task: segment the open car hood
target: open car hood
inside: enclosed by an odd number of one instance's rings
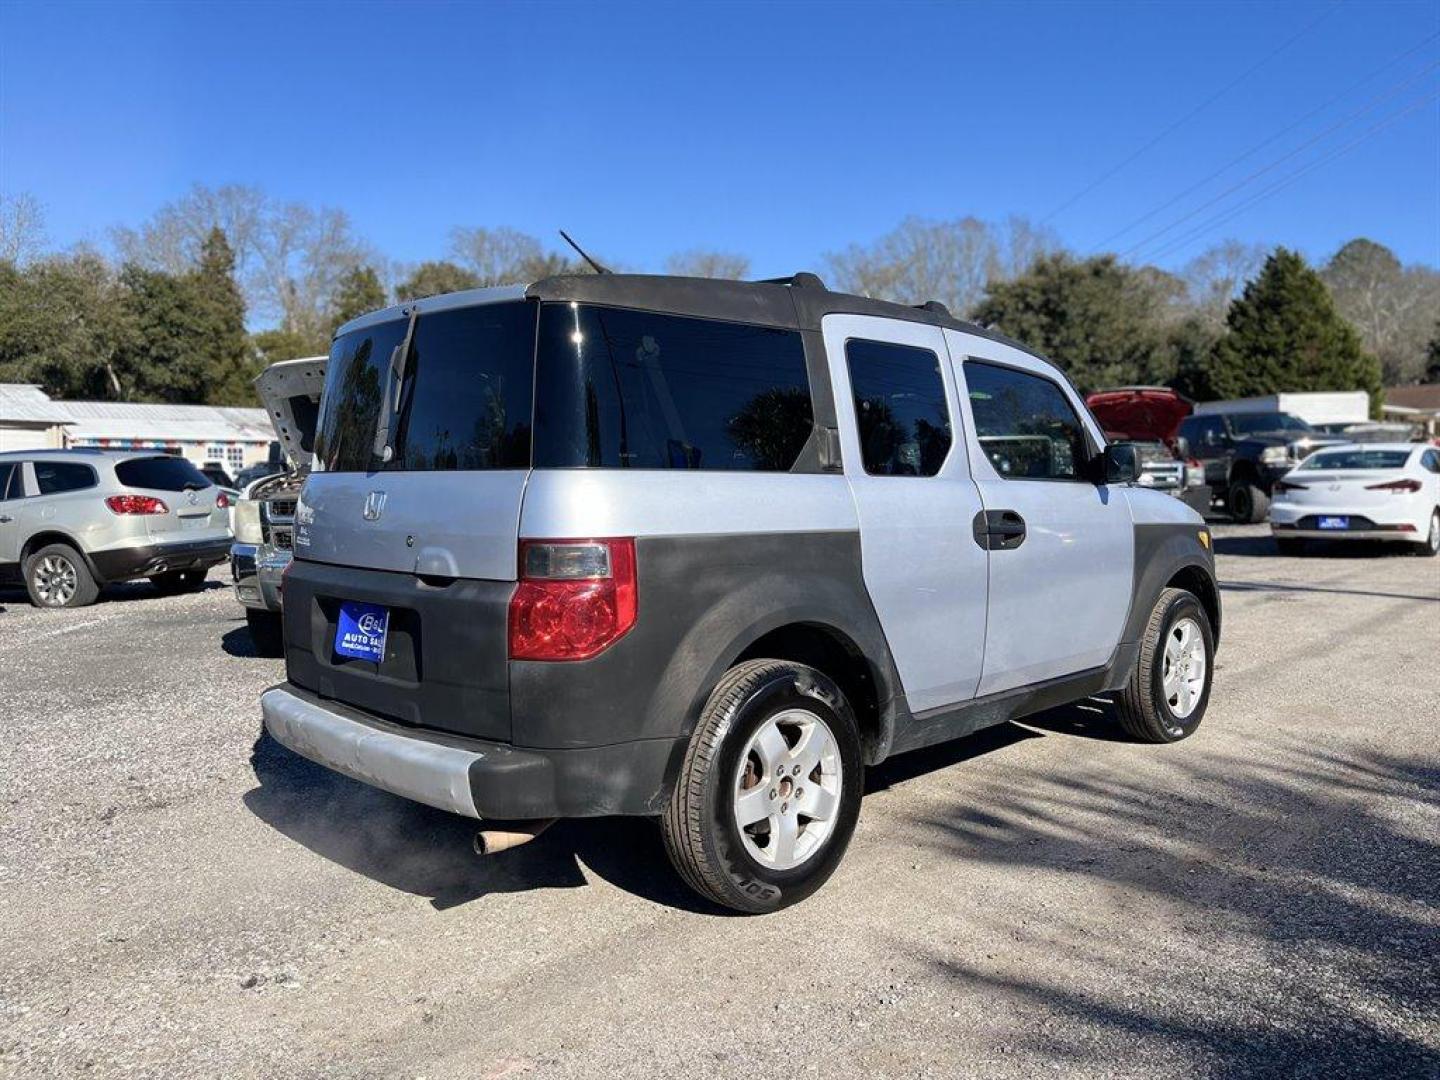
[[[328,359],[325,355],[275,363],[264,370],[254,384],[287,459],[293,468],[302,469],[310,467],[313,456],[313,447],[318,421],[318,409]]]
[[[1086,403],[1109,436],[1117,440],[1132,441],[1160,441],[1173,449],[1181,421],[1193,412],[1193,403],[1175,391],[1167,388],[1135,387],[1096,392],[1087,396]]]

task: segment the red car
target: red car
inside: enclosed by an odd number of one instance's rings
[[[1203,514],[1210,509],[1212,491],[1203,481],[1203,472],[1196,462],[1187,464],[1188,449],[1182,446],[1178,434],[1181,421],[1193,411],[1193,403],[1177,392],[1167,387],[1127,387],[1095,392],[1086,397],[1086,403],[1112,441],[1135,443],[1140,463],[1139,484],[1169,492]]]

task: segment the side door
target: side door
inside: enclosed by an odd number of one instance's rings
[[[1092,483],[1088,478],[1088,459],[1104,445],[1103,435],[1071,387],[1048,364],[1020,350],[973,335],[947,330],[945,334],[957,384],[963,388],[962,409],[970,465],[989,524],[989,583],[985,660],[977,693],[985,695],[1105,666],[1121,637],[1133,586],[1134,538],[1129,504],[1122,489]],[[988,542],[978,525],[973,544]]]
[[[983,664],[988,554],[973,543],[971,522],[981,506],[963,445],[958,403],[940,328],[880,318],[837,314],[824,317],[822,327],[836,404],[844,468],[860,521],[863,578],[890,647],[911,711],[918,713],[974,697]]]
[[[23,496],[23,488],[21,463],[16,461],[0,462],[0,568],[18,562],[20,545],[17,501]]]

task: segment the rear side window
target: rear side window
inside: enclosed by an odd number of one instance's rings
[[[336,340],[331,350],[316,448],[316,460],[325,471],[421,471],[525,468],[529,463],[536,305],[522,301],[431,312],[418,317],[391,430],[392,457],[386,462],[374,456],[374,440],[385,403],[392,353],[405,339],[408,320],[401,319],[355,330]]]
[[[33,466],[40,495],[55,494],[95,487],[98,479],[93,468],[87,465],[65,462],[36,462]]]
[[[121,484],[128,487],[176,492],[186,490],[195,490],[210,486],[210,482],[194,464],[183,458],[167,455],[118,462],[115,467],[116,476]]]
[[[968,391],[978,441],[997,472],[1007,479],[1076,480],[1090,454],[1081,420],[1058,385],[1044,377],[1015,369],[969,360],[964,365]]]
[[[798,332],[729,322],[577,304],[542,305],[538,352],[535,466],[764,471],[787,471],[793,466],[813,431],[813,416],[803,348]]]
[[[936,353],[922,348],[853,338],[846,342],[845,348],[865,472],[876,476],[933,476],[939,471],[951,447],[952,435],[943,379]]]

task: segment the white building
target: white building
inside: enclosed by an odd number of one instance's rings
[[[65,446],[116,449],[155,449],[179,454],[199,465],[217,461],[231,472],[266,460],[274,434],[263,408],[252,408],[112,402],[69,402],[52,400],[34,385],[0,384],[0,449],[27,449]]]

